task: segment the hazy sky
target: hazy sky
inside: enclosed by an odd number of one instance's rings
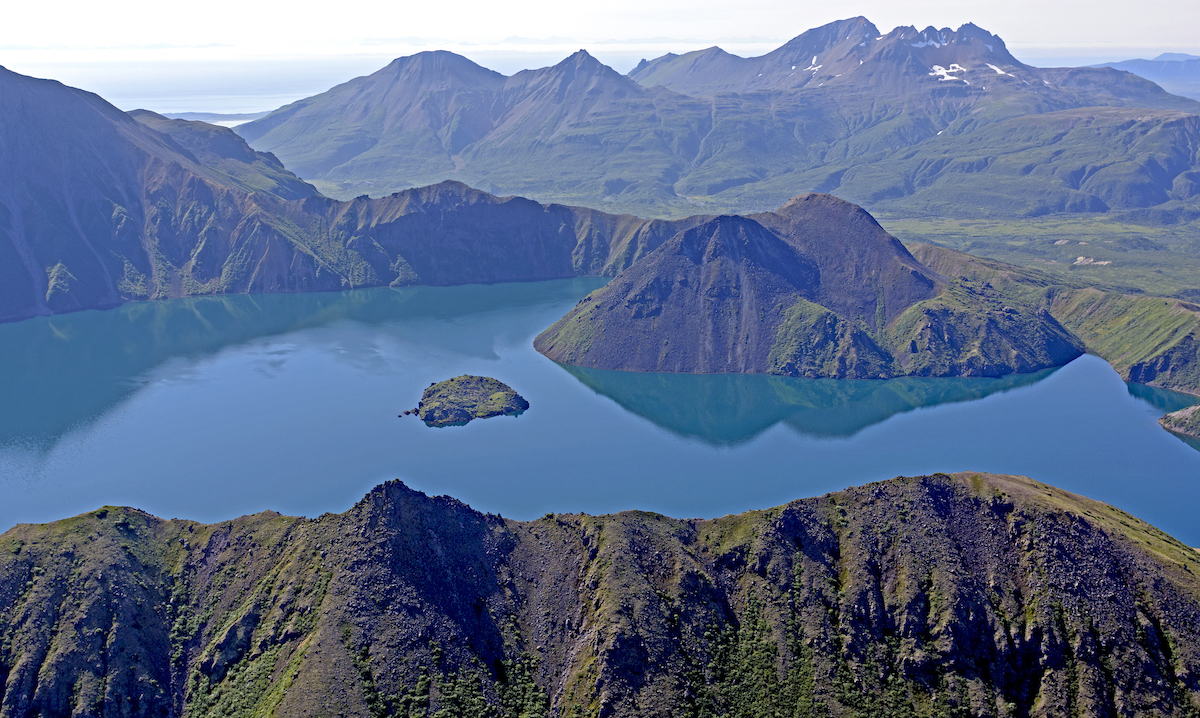
[[[1018,58],[1038,64],[1075,64],[1177,51],[1200,54],[1200,4],[1195,0],[1144,0],[1134,5],[1103,0],[1010,0],[986,2],[919,0],[900,3],[882,0],[799,2],[795,0],[610,0],[587,3],[542,0],[433,2],[429,0],[360,0],[343,3],[289,2],[246,0],[207,0],[202,3],[165,3],[160,0],[49,0],[8,4],[0,31],[0,65],[31,74],[52,77],[97,91],[114,100],[173,95],[256,96],[259,103],[313,90],[376,69],[389,58],[426,49],[451,49],[504,73],[550,64],[582,46],[624,73],[640,58],[719,45],[740,55],[762,54],[807,29],[839,19],[863,14],[885,32],[899,25],[955,27],[970,21],[1003,37]],[[266,93],[264,81],[277,92]]]

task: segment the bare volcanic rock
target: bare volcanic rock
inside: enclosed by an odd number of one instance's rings
[[[4,716],[416,716],[790,716],[1187,717],[1200,709],[1200,553],[1118,509],[1024,478],[970,473],[893,479],[763,510],[709,520],[681,520],[638,510],[605,516],[551,515],[524,523],[478,512],[449,497],[428,497],[394,481],[376,488],[346,513],[303,520],[268,512],[211,525],[159,519],[134,509],[110,507],[51,524],[19,526],[0,536],[0,710]]]
[[[479,376],[463,375],[458,377],[435,383],[425,390],[417,409],[409,413],[415,413],[429,426],[448,426],[465,424],[472,420],[504,415],[519,414],[529,408],[529,403],[509,386],[493,378]]]
[[[945,278],[921,264],[861,208],[829,195],[813,194],[796,197],[775,212],[746,217],[722,216],[680,232],[589,296],[534,341],[538,351],[561,363],[600,369],[705,373],[742,372],[841,378],[884,378],[901,375],[932,376],[993,376],[1037,370],[1066,363],[1083,353],[1083,344],[1043,310],[1004,300],[986,286]]]

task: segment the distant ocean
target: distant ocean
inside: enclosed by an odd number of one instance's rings
[[[266,112],[303,98],[318,94],[356,77],[370,74],[386,66],[394,57],[388,55],[364,54],[351,56],[286,58],[281,59],[144,62],[130,61],[23,63],[0,57],[0,64],[13,71],[36,77],[52,79],[96,93],[123,110],[145,109],[165,114],[196,113],[240,114]],[[509,75],[524,69],[554,65],[569,54],[564,52],[525,52],[500,54],[476,53],[470,58],[487,68]],[[621,72],[629,72],[640,57],[619,53],[604,53],[600,59]]]
[[[257,61],[148,62],[46,63],[23,66],[17,63],[5,64],[8,69],[32,76],[52,79],[96,93],[123,110],[142,109],[171,114],[196,112],[230,114],[264,112],[322,92],[353,78],[371,73],[386,65],[392,58],[371,56],[356,57],[277,59]]]

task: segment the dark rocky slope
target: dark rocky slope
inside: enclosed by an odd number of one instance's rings
[[[370,286],[518,281],[614,273],[679,230],[675,225],[571,207],[541,205],[525,199],[495,197],[454,182],[408,191],[377,200],[335,201],[324,197],[282,167],[272,155],[253,151],[232,131],[202,123],[168,119],[149,112],[122,113],[95,95],[0,69],[0,99],[6,111],[0,121],[0,153],[6,172],[0,183],[0,321],[88,308],[112,306],[128,300],[229,293],[318,291]]]
[[[523,523],[478,513],[451,498],[429,498],[394,482],[379,487],[347,513],[306,520],[266,513],[213,525],[161,520],[138,511],[111,507],[53,524],[17,527],[0,537],[0,710],[5,716],[151,715],[762,716],[1195,716],[1200,703],[1200,554],[1114,508],[1024,478],[962,474],[894,479],[768,510],[710,520],[678,520],[640,511],[607,516],[559,515]]]
[[[828,195],[806,195],[793,199],[776,212],[744,217],[719,217],[681,232],[583,301],[535,340],[535,348],[558,362],[601,369],[708,373],[745,372],[840,378],[885,378],[893,376],[995,376],[1061,365],[1080,355],[1084,346],[1044,310],[1016,302],[1003,302],[988,286],[948,279],[922,265],[861,208]]]

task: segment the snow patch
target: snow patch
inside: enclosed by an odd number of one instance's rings
[[[1008,73],[999,67],[993,64],[989,63],[984,63],[990,68],[995,71],[998,75],[1007,76],[1015,76],[1010,73]]]
[[[932,72],[928,73],[929,76],[934,76],[938,77],[940,81],[955,80],[962,81],[967,84],[971,84],[963,78],[954,76],[955,73],[963,72],[967,69],[954,62],[949,69],[943,67],[939,65],[933,65],[931,68]]]

